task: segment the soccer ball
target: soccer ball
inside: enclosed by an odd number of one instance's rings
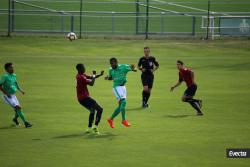
[[[77,38],[76,34],[73,32],[71,32],[67,34],[67,38],[71,41],[78,39]]]

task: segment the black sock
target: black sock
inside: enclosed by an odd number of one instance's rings
[[[89,117],[89,122],[88,127],[91,128],[93,123],[94,119],[95,112],[93,111],[91,111]]]
[[[198,101],[199,100],[193,99],[188,99],[187,101],[198,113],[202,113],[199,106]]]
[[[142,100],[143,104],[147,104],[146,103],[147,91],[146,93],[143,89],[142,96]]]
[[[199,102],[201,100],[195,99],[191,99],[195,102]]]
[[[150,93],[146,93],[146,97],[145,102],[147,105],[150,95]]]
[[[104,111],[100,110],[98,111],[97,111],[95,123],[95,124],[97,127],[100,121],[102,116],[102,112]]]

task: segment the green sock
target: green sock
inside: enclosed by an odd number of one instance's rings
[[[122,121],[126,120],[126,109],[125,111],[126,103],[126,99],[123,99],[121,102],[121,107],[122,117]]]
[[[119,114],[121,110],[120,109],[120,104],[115,110],[111,117],[111,119],[113,119]]]
[[[21,119],[22,119],[23,123],[27,122],[26,121],[22,111],[20,110],[22,109],[17,109],[16,112]]]
[[[15,117],[13,118],[17,119],[19,117],[16,111],[15,112]]]

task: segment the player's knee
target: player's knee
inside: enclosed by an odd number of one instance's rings
[[[99,107],[98,110],[98,112],[103,112],[103,108],[101,107]]]
[[[124,107],[126,106],[126,99],[122,99],[121,102],[121,106]]]
[[[21,108],[21,106],[17,106],[19,105],[15,106],[15,110],[20,110]]]
[[[187,99],[184,97],[182,97],[181,100],[182,102],[186,102]]]
[[[94,114],[95,113],[95,109],[93,108],[92,108],[88,110],[91,112],[89,113]]]
[[[147,93],[150,93],[152,91],[148,88],[147,88],[143,90]]]
[[[94,107],[94,109],[98,111],[98,112],[102,112],[103,110],[103,109],[97,102]]]

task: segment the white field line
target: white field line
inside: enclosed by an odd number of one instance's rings
[[[17,55],[10,55],[4,54],[6,55],[1,55],[2,58],[8,58],[12,57],[21,58],[30,58],[34,59],[39,58],[48,58],[55,59],[59,60],[60,58],[67,59],[85,59],[89,61],[92,61],[109,60],[110,57],[114,57],[114,55],[112,56],[74,56],[65,56],[57,55],[59,56],[53,55],[25,55],[21,56]],[[199,57],[195,56],[181,56],[179,57],[191,60],[237,60],[241,58],[235,57],[219,57],[203,56]],[[154,56],[159,58],[157,59],[164,60],[176,60],[176,57],[170,56],[168,58],[168,54],[164,55],[163,57],[163,55],[159,56],[156,55]],[[119,59],[128,60],[137,60],[143,55],[139,56],[135,55],[137,56],[130,56],[132,57],[124,56],[119,56]]]
[[[177,14],[181,14],[181,13],[176,11],[170,10],[168,10],[161,8],[153,6],[148,6],[151,8],[163,11],[171,12]],[[125,2],[127,1],[117,0],[111,0],[109,1],[118,2],[116,1],[121,2]],[[146,7],[147,5],[139,3],[140,5]],[[192,15],[184,14],[187,16],[191,16]],[[163,2],[163,1],[162,0],[162,2]]]
[[[187,6],[178,4],[170,2],[167,2],[159,0],[153,0],[153,1],[167,4],[174,6],[182,7],[183,8],[190,9],[198,11],[206,12],[208,11],[203,9]],[[214,11],[209,11],[213,14],[219,13]],[[222,15],[229,16],[228,14],[223,14],[222,12]]]

